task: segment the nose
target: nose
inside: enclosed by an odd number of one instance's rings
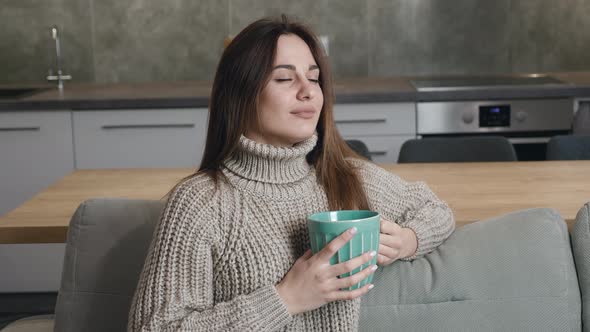
[[[304,77],[300,79],[301,84],[297,93],[297,99],[302,100],[310,100],[314,98],[315,94],[312,84],[306,77]]]

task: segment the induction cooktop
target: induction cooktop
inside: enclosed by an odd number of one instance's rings
[[[566,83],[553,77],[552,76],[511,76],[493,77],[480,76],[441,78],[423,78],[410,80],[411,84],[419,91],[438,91],[461,90],[473,90],[477,89],[527,87],[537,87],[565,85]]]

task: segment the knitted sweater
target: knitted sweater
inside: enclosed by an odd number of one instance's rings
[[[225,162],[223,172],[227,179],[219,182],[217,188],[208,176],[197,176],[184,182],[170,196],[155,232],[132,304],[128,325],[130,331],[337,331],[349,331],[358,329],[360,299],[331,302],[315,310],[291,316],[275,288],[297,259],[310,247],[305,218],[312,213],[328,210],[327,198],[322,186],[318,184],[315,171],[306,161],[305,157],[315,146],[317,139],[316,135],[288,149],[254,142],[242,136],[238,153]],[[418,241],[417,256],[427,253],[443,242],[454,230],[454,221],[449,207],[435,196],[424,183],[406,183],[398,177],[367,161],[351,159],[360,174],[372,210],[378,211],[386,218],[415,231]]]

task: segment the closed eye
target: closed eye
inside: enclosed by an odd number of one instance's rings
[[[282,78],[280,79],[275,79],[276,82],[283,82],[292,81],[292,79],[288,78]]]
[[[309,81],[316,84],[319,83],[319,79],[308,79]]]

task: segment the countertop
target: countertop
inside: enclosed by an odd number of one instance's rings
[[[453,211],[458,226],[493,217],[518,210],[539,207],[555,208],[571,228],[577,212],[590,197],[590,187],[580,180],[580,174],[585,174],[590,168],[590,161],[543,161],[537,162],[424,163],[420,164],[396,164],[382,165],[385,169],[398,175],[408,181],[425,181],[438,196],[449,204]],[[112,169],[108,170],[76,170],[6,215],[0,218],[0,244],[13,243],[65,243],[69,222],[79,204],[90,198],[103,197],[159,200],[182,178],[192,173],[193,169]],[[144,180],[150,178],[149,183]]]
[[[0,99],[0,111],[39,110],[90,110],[111,109],[207,107],[212,82],[198,81],[182,81],[184,82],[130,83],[120,83],[106,84],[65,82],[65,90],[60,93],[54,84],[26,85],[22,86],[45,88],[44,91],[17,99]],[[475,90],[453,91],[417,91],[409,81],[420,77],[400,77],[376,78],[366,77],[335,80],[334,87],[336,103],[412,102],[456,100],[490,100],[563,97],[590,97],[590,71],[586,72],[568,72],[544,73],[567,83],[559,86],[536,87],[482,88]],[[0,88],[13,87],[15,85],[0,85]]]

